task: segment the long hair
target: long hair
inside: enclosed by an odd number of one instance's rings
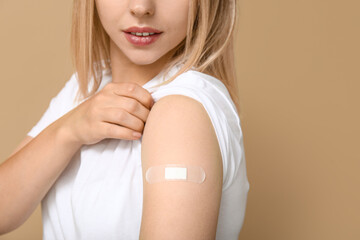
[[[240,114],[240,108],[238,86],[236,76],[234,53],[234,31],[237,20],[237,0],[190,0],[187,28],[187,36],[172,50],[173,54],[170,59],[164,67],[165,76],[169,72],[171,68],[179,63],[183,64],[178,72],[157,86],[161,86],[167,84],[186,71],[192,69],[212,76],[218,79],[226,86],[239,114]],[[94,0],[73,0],[71,42],[71,53],[73,66],[77,75],[79,86],[77,98],[81,100],[93,95],[99,87],[103,76],[103,70],[107,70],[111,69],[110,62],[110,39],[108,35],[101,24]],[[90,92],[88,92],[89,84],[91,79],[93,79],[93,86]]]

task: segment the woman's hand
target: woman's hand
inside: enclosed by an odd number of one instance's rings
[[[65,128],[70,134],[72,139],[78,143],[83,144],[94,144],[106,138],[133,140],[141,138],[133,136],[134,132],[142,133],[144,128],[145,123],[151,108],[154,102],[150,93],[139,85],[135,83],[125,82],[127,83],[115,83],[111,82],[98,92],[83,102],[63,116],[61,126]]]

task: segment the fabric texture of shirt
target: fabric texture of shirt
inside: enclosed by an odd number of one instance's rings
[[[44,240],[60,239],[73,240],[85,240],[115,239],[134,240],[139,238],[142,214],[143,186],[141,156],[142,137],[137,140],[129,140],[108,138],[92,145],[83,145],[73,156],[71,161],[41,201]],[[163,81],[163,71],[142,86],[150,92],[155,102],[167,95],[178,94],[190,97],[201,103],[207,111],[216,133],[221,152],[223,168],[223,184],[216,236],[216,240],[237,240],[244,221],[249,184],[247,176],[242,130],[236,108],[225,85],[217,78],[191,69],[180,75],[173,81],[168,84],[148,90],[153,86]],[[74,73],[58,94],[52,98],[47,109],[35,126],[28,132],[29,136],[34,137],[56,120],[80,104],[74,101],[79,86]],[[104,71],[104,76],[97,92],[101,90],[106,84],[112,81],[111,73]],[[179,68],[177,64],[164,79],[167,79],[176,73]]]

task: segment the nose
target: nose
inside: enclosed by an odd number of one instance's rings
[[[153,2],[150,0],[134,0],[132,1],[130,0],[130,4],[129,9],[130,7],[131,14],[135,15],[136,17],[140,17],[148,15],[150,16],[153,15],[155,10]]]

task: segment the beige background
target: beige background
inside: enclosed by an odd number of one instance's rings
[[[241,0],[240,5],[240,14],[237,32],[237,65],[242,105],[242,122],[250,187],[245,222],[239,239],[309,240],[322,239],[333,240],[344,239],[351,240],[360,239],[360,202],[359,177],[360,162],[359,141],[360,129],[359,98],[360,62],[359,1],[309,0],[259,0],[255,1]],[[44,0],[24,1],[0,0],[0,58],[1,80],[0,101],[1,161],[5,160],[8,156],[40,118],[48,106],[50,99],[58,93],[72,73],[69,50],[71,1],[54,1]],[[19,229],[0,237],[1,240],[42,239],[41,212],[39,206],[32,216]]]

